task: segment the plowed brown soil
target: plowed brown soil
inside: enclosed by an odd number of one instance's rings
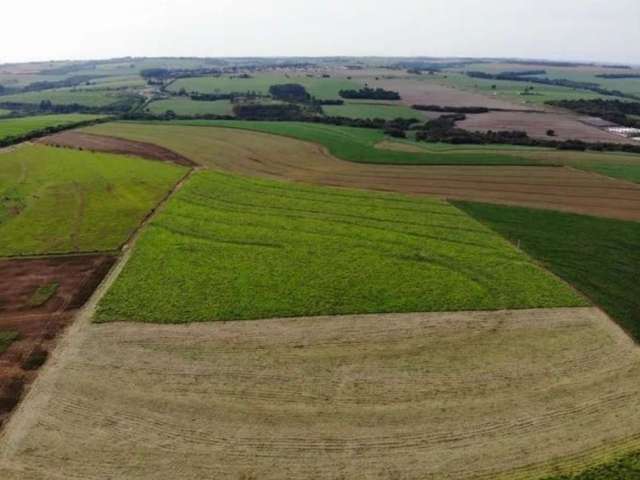
[[[627,336],[596,308],[531,311],[330,317],[172,326],[129,324],[85,325],[82,336],[55,362],[60,371],[33,391],[19,413],[21,421],[10,425],[11,435],[0,440],[0,479],[32,480],[55,478],[92,479],[333,479],[442,479],[542,477],[559,469],[578,469],[611,453],[640,446],[640,353]]]
[[[75,131],[65,131],[37,140],[37,142],[51,146],[78,148],[93,151],[120,154],[125,154],[137,156],[142,158],[172,162],[181,165],[192,166],[196,165],[191,160],[172,151],[153,144],[134,141],[128,141],[121,139],[115,141],[108,137],[101,136]]]
[[[509,204],[630,220],[640,220],[640,186],[594,174],[564,167],[472,166],[407,166],[362,164],[344,161],[333,157],[321,146],[284,137],[235,129],[159,125],[119,124],[108,127],[120,137],[126,137],[127,141],[139,141],[161,145],[208,167],[242,174],[298,181],[323,185],[377,190],[447,198]],[[549,154],[556,161],[557,153],[551,150]]]
[[[114,258],[106,256],[78,256],[40,259],[0,260],[0,331],[10,331],[19,333],[18,338],[4,353],[0,354],[0,426],[19,399],[23,389],[27,385],[35,378],[36,370],[28,367],[29,359],[36,355],[44,357],[54,344],[57,336],[70,322],[74,312],[82,306],[102,279],[113,263]],[[54,294],[41,305],[32,305],[33,294],[39,288],[54,283],[59,285]]]

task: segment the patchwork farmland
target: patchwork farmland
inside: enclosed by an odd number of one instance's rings
[[[550,67],[544,77],[530,65],[419,59],[409,67],[398,59],[321,59],[282,64],[256,59],[133,59],[0,66],[0,98],[8,147],[0,151],[0,479],[58,479],[421,479],[595,480],[636,478],[640,451],[640,303],[640,150],[628,139],[610,134],[574,113],[544,103],[550,99],[605,99],[589,108],[613,109],[626,123],[635,121],[634,109],[593,90],[618,85],[624,102],[634,103],[632,81],[606,78],[592,90],[535,83],[555,79],[596,80],[619,72],[618,68]],[[537,78],[495,81],[497,93],[468,74],[502,75],[521,71]]]

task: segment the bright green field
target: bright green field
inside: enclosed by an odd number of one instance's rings
[[[392,120],[398,118],[415,118],[425,120],[425,116],[421,112],[414,110],[407,106],[399,105],[367,104],[368,103],[348,103],[338,106],[322,106],[323,110],[327,116],[339,116],[352,118],[365,119],[381,118],[387,120]]]
[[[78,114],[67,114],[63,115],[47,115],[6,119],[0,120],[0,139],[10,136],[20,136],[35,130],[43,129],[49,127],[72,124],[101,118],[103,116]]]
[[[640,342],[640,223],[615,220],[541,210],[463,202],[455,202],[459,207],[513,242],[520,242],[522,249],[559,276],[572,284],[602,308]]]
[[[503,151],[499,149],[474,146],[458,146],[435,144],[425,145],[425,153],[410,153],[379,149],[375,145],[387,138],[380,130],[294,122],[260,122],[238,121],[178,120],[170,122],[134,123],[110,123],[88,128],[88,132],[157,143],[180,151],[175,142],[189,143],[189,139],[185,132],[177,130],[171,147],[167,145],[167,136],[172,134],[165,126],[176,125],[202,127],[220,127],[237,128],[285,136],[321,144],[337,157],[349,161],[364,163],[393,164],[502,165],[528,165],[537,163],[533,160],[518,156],[518,150]]]
[[[174,196],[141,237],[130,261],[98,308],[98,321],[126,320],[169,323],[296,316],[388,312],[443,311],[586,305],[583,299],[491,231],[447,203],[433,200],[317,187],[246,178],[212,172],[200,172]]]
[[[148,107],[149,111],[155,114],[163,114],[170,110],[174,111],[177,115],[202,115],[206,114],[225,115],[233,115],[233,107],[230,101],[226,100],[214,101],[194,101],[188,98],[179,97],[175,97],[170,99],[160,100],[152,102]]]
[[[146,215],[166,194],[185,173],[184,167],[123,156],[38,146],[23,147],[0,154],[0,256],[75,252],[112,251],[124,243]]]
[[[18,333],[11,331],[0,331],[0,354],[7,350],[7,349],[18,337]]]
[[[636,165],[610,165],[606,164],[590,166],[588,169],[610,177],[623,179],[638,183],[640,183],[640,162]]]
[[[127,99],[116,92],[112,92],[97,90],[82,90],[58,89],[56,90],[46,90],[9,95],[0,97],[0,103],[14,103],[37,104],[44,100],[50,100],[53,104],[58,105],[78,104],[89,107],[105,107]]]
[[[277,84],[296,83],[304,85],[310,94],[322,99],[338,99],[340,90],[345,89],[362,88],[360,84],[348,80],[336,78],[311,78],[304,76],[291,75],[287,78],[284,74],[258,74],[248,79],[232,78],[228,76],[216,77],[199,77],[179,79],[170,86],[169,90],[176,92],[183,88],[189,92],[195,92],[212,94],[254,91],[260,94],[268,95],[270,86]]]

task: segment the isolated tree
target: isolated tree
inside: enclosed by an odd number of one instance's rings
[[[546,133],[548,137],[549,136],[552,137],[556,136],[556,134],[555,130],[551,129],[548,129]]]

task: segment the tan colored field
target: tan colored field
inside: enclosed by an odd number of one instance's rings
[[[555,139],[561,140],[576,139],[589,142],[629,143],[628,139],[605,131],[586,124],[571,116],[554,113],[495,112],[485,114],[467,115],[467,119],[456,125],[461,128],[474,131],[501,130],[520,130],[525,131],[532,137],[550,139],[545,132],[550,129],[555,130],[556,135]]]
[[[343,161],[332,156],[321,146],[284,137],[240,130],[208,127],[126,124],[107,124],[88,129],[89,132],[101,133],[159,145],[208,167],[250,175],[299,181],[315,184],[398,192],[447,198],[502,203],[633,220],[640,220],[640,186],[569,168],[548,167],[408,166],[363,164]],[[539,155],[542,161],[570,161],[575,152],[550,151]]]
[[[132,324],[84,325],[72,344],[59,357],[12,420],[0,445],[0,477],[4,479],[242,479],[410,479],[487,477],[537,476],[551,472],[558,461],[572,469],[640,444],[640,353],[620,330],[595,308],[508,312],[429,314],[313,318],[182,326],[157,326]]]

